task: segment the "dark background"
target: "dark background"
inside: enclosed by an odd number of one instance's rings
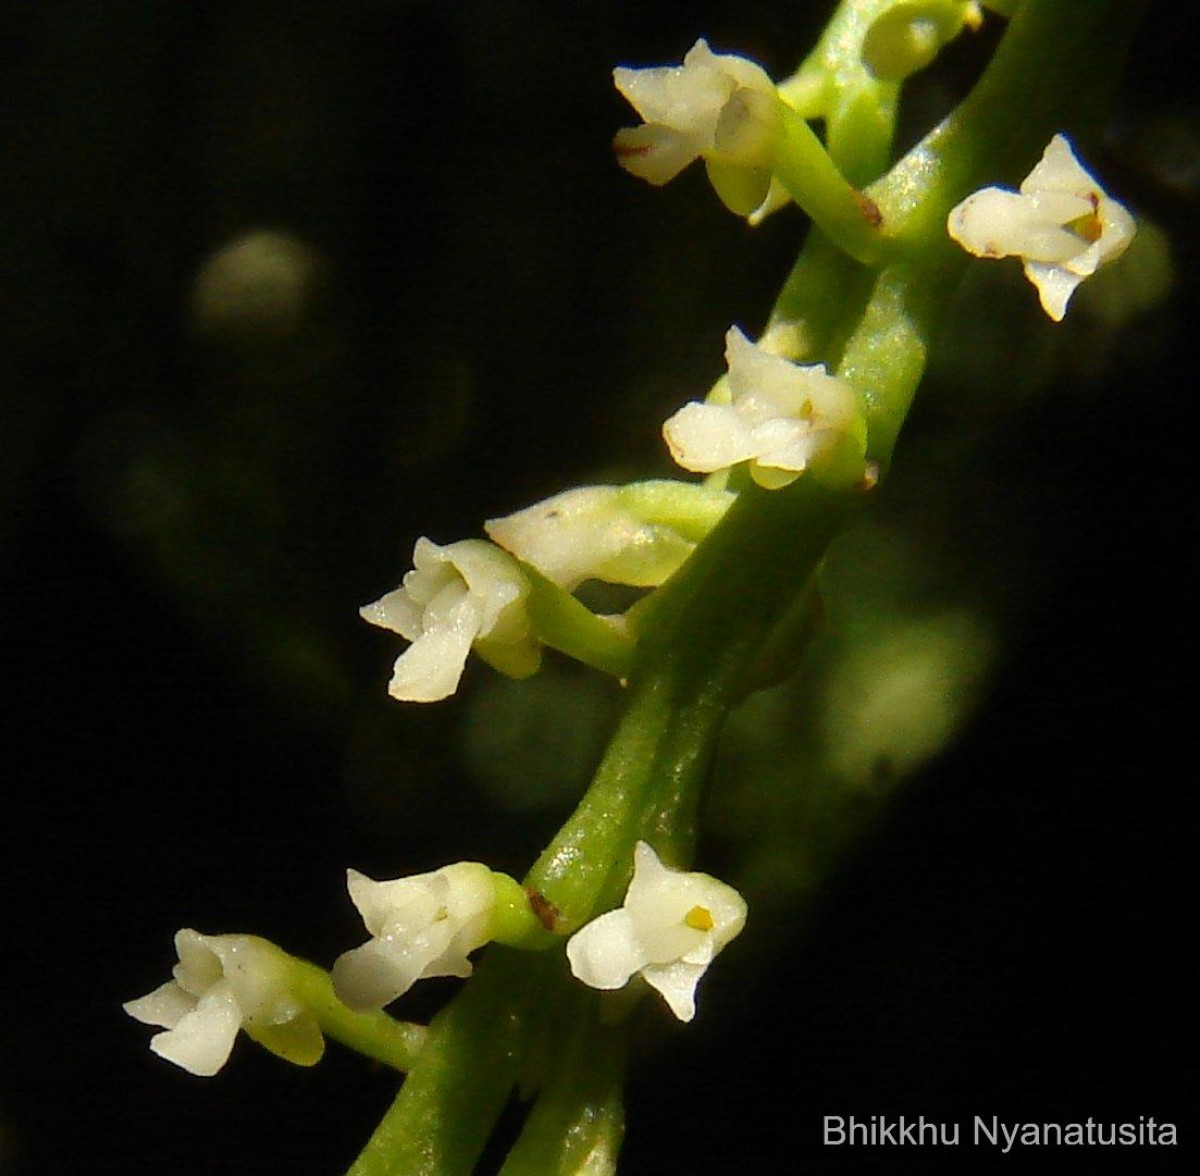
[[[794,209],[748,233],[691,174],[660,194],[621,175],[608,154],[611,132],[631,119],[608,78],[613,64],[677,60],[698,34],[786,73],[824,19],[826,4],[412,2],[42,3],[1,5],[0,386],[5,454],[0,473],[0,625],[5,647],[4,958],[0,1032],[0,1172],[338,1172],[349,1164],[389,1101],[395,1081],[334,1046],[316,1071],[300,1072],[242,1043],[219,1078],[199,1081],[155,1059],[119,1005],[166,980],[174,930],[255,931],[322,963],[361,938],[341,883],[346,864],[389,877],[472,856],[520,874],[570,806],[570,786],[513,807],[481,784],[469,753],[490,671],[473,669],[461,700],[431,709],[396,707],[382,693],[395,643],[359,622],[355,607],[393,586],[419,533],[444,543],[477,532],[480,522],[579,481],[667,472],[657,426],[719,371],[721,336],[731,322],[758,327],[804,231]],[[1092,153],[1113,190],[1168,230],[1176,252],[1172,301],[1122,329],[1073,324],[1057,380],[1025,380],[1046,335],[1032,325],[967,393],[946,379],[912,422],[916,437],[994,432],[978,495],[1019,522],[1026,554],[1006,617],[1011,643],[990,701],[965,736],[898,796],[885,823],[792,924],[751,929],[780,951],[767,972],[709,984],[697,1023],[648,1029],[632,1077],[626,1171],[717,1173],[786,1163],[814,1171],[929,1169],[939,1156],[898,1150],[848,1154],[820,1147],[821,1115],[923,1114],[932,1119],[1171,1119],[1188,1145],[1195,1097],[1192,855],[1194,580],[1195,201],[1200,153],[1184,6],[1153,5],[1111,121]],[[243,297],[205,303],[217,252],[267,231],[289,262]],[[1176,1171],[1176,1152],[1001,1157],[1011,1169]],[[987,42],[960,48],[910,102],[912,125],[968,79]],[[947,1161],[953,1171],[985,1171],[992,1158],[972,1150]],[[943,511],[932,480],[928,519]]]

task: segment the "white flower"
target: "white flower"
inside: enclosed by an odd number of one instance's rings
[[[576,488],[551,497],[521,511],[484,524],[490,538],[568,592],[588,578],[637,587],[655,587],[663,583],[695,549],[696,534],[683,535],[677,527],[647,516],[647,511],[660,504],[647,500],[663,499],[681,515],[690,511],[693,530],[713,526],[730,503],[734,495],[682,483],[639,483],[628,487],[594,486]]]
[[[289,992],[280,953],[268,942],[249,935],[206,936],[185,928],[174,937],[179,961],[173,970],[174,979],[144,997],[125,1003],[123,1009],[138,1021],[167,1029],[151,1038],[151,1050],[196,1075],[213,1076],[227,1061],[240,1027],[268,1049],[296,1064],[313,1065],[323,1053],[323,1040],[315,1019]]]
[[[512,557],[484,540],[466,540],[441,547],[422,537],[413,550],[414,569],[405,575],[402,586],[359,611],[366,621],[397,632],[413,643],[397,660],[388,693],[399,700],[428,702],[443,699],[455,692],[472,646],[487,663],[513,677],[526,677],[538,668],[541,649],[533,637],[524,606],[529,587]]]
[[[767,198],[775,145],[781,133],[778,90],[760,66],[740,56],[712,54],[704,40],[698,40],[679,66],[642,69],[619,68],[614,71],[615,86],[645,120],[642,126],[620,130],[613,143],[619,162],[627,171],[656,185],[665,184],[698,157],[704,158],[718,195],[735,212],[747,216]]]
[[[735,326],[726,335],[729,404],[689,402],[663,425],[663,433],[675,462],[694,472],[710,473],[749,460],[751,477],[763,487],[776,488],[790,483],[842,435],[862,435],[863,421],[857,393],[844,380],[828,375],[823,365],[799,366],[752,343]]]
[[[419,979],[442,976],[467,977],[473,969],[467,955],[490,939],[495,896],[492,872],[481,863],[460,862],[430,873],[386,881],[375,881],[351,868],[347,875],[349,893],[372,938],[365,944],[340,956],[331,971],[337,997],[353,1009],[381,1008],[407,991]]]
[[[1056,133],[1039,162],[1021,184],[1019,193],[995,187],[977,191],[951,210],[947,224],[949,235],[970,253],[988,258],[1021,257],[1026,277],[1037,287],[1042,307],[1053,320],[1062,321],[1070,298],[1078,284],[1124,252],[1137,230],[1133,218],[1125,208],[1109,196],[1078,162],[1066,137]]]
[[[607,990],[621,988],[636,973],[663,995],[675,1016],[686,1023],[695,1017],[695,987],[716,955],[742,930],[748,910],[739,892],[706,874],[679,871],[663,866],[653,848],[641,840],[636,845],[634,874],[623,906],[588,923],[569,940],[566,951],[573,974],[590,987]]]

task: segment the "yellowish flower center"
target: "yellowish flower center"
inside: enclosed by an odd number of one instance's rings
[[[704,932],[710,931],[715,926],[715,922],[709,910],[701,905],[696,905],[684,916],[684,923],[691,928]]]
[[[1094,193],[1088,197],[1093,206],[1092,211],[1083,215],[1068,223],[1066,227],[1090,244],[1099,240],[1103,233],[1103,228],[1098,212],[1099,199]]]

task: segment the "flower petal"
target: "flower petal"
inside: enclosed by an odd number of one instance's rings
[[[242,1013],[230,987],[226,982],[220,981],[200,997],[194,1009],[183,1017],[174,1028],[154,1036],[150,1043],[151,1051],[198,1076],[211,1076],[217,1073],[228,1059],[242,1021]]]
[[[174,981],[169,981],[143,997],[124,1003],[122,1007],[125,1012],[142,1023],[171,1029],[196,1007],[197,999]]]
[[[584,926],[568,940],[567,955],[572,974],[593,989],[610,990],[621,988],[647,963],[635,927],[633,918],[626,909],[622,908],[602,915]]]
[[[680,961],[675,961],[668,964],[647,966],[642,972],[644,980],[662,995],[676,1018],[685,1023],[692,1021],[696,1013],[695,990],[708,964],[693,964]]]
[[[311,1066],[320,1061],[324,1052],[324,1038],[316,1021],[306,1010],[274,1024],[251,1023],[245,1026],[249,1035],[266,1049],[287,1061],[300,1066]]]
[[[430,629],[420,635],[396,661],[388,689],[391,696],[402,701],[433,702],[449,697],[457,690],[471,647],[482,626],[481,611],[472,597],[464,596],[447,617],[443,626]]]
[[[372,624],[397,633],[411,641],[417,639],[423,631],[422,618],[424,609],[423,605],[415,601],[405,588],[399,588],[386,594],[378,600],[360,608],[359,613],[362,618]]]
[[[661,584],[689,556],[695,545],[670,528],[645,522],[622,505],[622,491],[614,486],[588,486],[569,490],[501,519],[490,520],[484,525],[490,538],[569,592],[588,579],[596,578],[608,582],[649,588]]]
[[[737,78],[717,64],[723,60],[711,53],[703,40],[698,40],[687,55],[682,65],[641,69],[617,68],[613,74],[616,87],[647,124],[659,124],[694,138],[698,148],[709,144],[720,111],[739,83]]]
[[[408,991],[424,974],[429,952],[412,951],[413,944],[400,945],[373,938],[362,945],[339,956],[332,969],[333,985],[338,998],[350,1008],[358,1010],[382,1008]]]
[[[1046,314],[1056,322],[1063,320],[1071,296],[1085,277],[1063,266],[1030,261],[1025,264],[1024,271],[1027,278],[1037,289],[1040,303]]]
[[[695,472],[710,473],[756,456],[758,446],[753,432],[734,407],[690,402],[670,417],[663,425],[663,435],[673,458],[682,468]]]
[[[1096,188],[1096,181],[1082,166],[1075,155],[1067,138],[1061,133],[1056,133],[1051,139],[1039,161],[1021,183],[1020,190],[1022,194],[1057,191],[1080,194]]]
[[[657,186],[665,185],[698,157],[699,149],[692,138],[671,128],[657,124],[645,124],[638,127],[620,129],[614,139],[613,147],[618,163],[626,171]]]

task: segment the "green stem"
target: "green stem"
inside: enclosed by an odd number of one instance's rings
[[[875,180],[888,166],[899,92],[898,84],[876,80],[863,63],[862,52],[866,35],[873,22],[894,4],[896,0],[843,0],[830,20],[818,44],[793,77],[780,85],[781,94],[806,118],[823,118],[826,125],[826,141],[831,159],[849,183],[860,186]]]
[[[845,345],[837,372],[862,394],[868,424],[868,456],[885,470],[926,365],[929,343],[949,292],[946,281],[938,281],[938,271],[931,274],[907,263],[888,267],[879,275],[859,323]]]
[[[796,326],[800,334],[800,354],[794,357],[798,362],[811,363],[819,360],[835,365],[847,333],[857,320],[871,290],[873,271],[857,264],[818,231],[814,230],[787,278],[769,319],[768,328],[784,324]]]
[[[634,640],[610,622],[592,612],[575,597],[549,580],[529,564],[522,563],[521,568],[530,585],[527,607],[536,637],[546,645],[588,665],[619,678],[627,677],[633,662]]]
[[[694,814],[724,717],[741,696],[747,674],[776,626],[810,578],[828,543],[857,512],[863,495],[851,490],[835,490],[802,478],[783,491],[748,488],[679,572],[647,602],[648,607],[639,619],[640,640],[629,705],[589,792],[530,872],[525,883],[545,895],[563,914],[567,930],[618,901],[629,878],[634,841],[644,837],[673,864],[687,865],[694,840]]]
[[[542,984],[543,976],[560,963],[554,957],[492,948],[480,963],[471,982],[431,1022],[428,1040],[392,1105],[352,1168],[348,1176],[468,1176],[513,1088],[525,1047],[533,1036],[539,1000],[550,987]]]
[[[853,258],[868,265],[883,256],[886,243],[879,232],[880,214],[876,204],[848,182],[807,122],[781,100],[780,106],[783,131],[773,162],[773,172],[792,198],[835,243]]]
[[[624,1032],[600,1021],[598,997],[578,985],[564,984],[562,1015],[556,1018],[552,1057],[535,1104],[520,1135],[501,1170],[501,1176],[601,1176],[615,1171],[624,1125],[622,1091],[626,1045]]]
[[[280,951],[286,969],[288,989],[313,1015],[325,1035],[362,1054],[400,1071],[407,1071],[416,1063],[426,1039],[427,1031],[424,1026],[398,1021],[381,1011],[357,1012],[344,1005],[335,995],[329,973],[313,964]]]

